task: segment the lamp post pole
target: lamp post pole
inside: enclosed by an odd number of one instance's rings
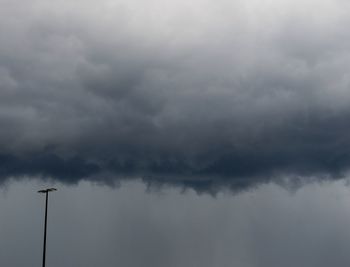
[[[48,202],[48,193],[52,191],[56,191],[58,189],[52,188],[47,188],[49,189],[39,190],[38,193],[45,193],[46,197],[45,208],[45,216],[44,233],[43,250],[43,254],[42,267],[45,267],[46,261],[46,246],[47,228],[47,220]]]

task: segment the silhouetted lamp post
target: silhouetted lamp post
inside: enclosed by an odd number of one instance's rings
[[[48,193],[53,191],[57,191],[57,189],[53,188],[47,188],[49,189],[39,190],[38,193],[45,193],[46,195],[45,213],[45,218],[44,231],[44,235],[43,252],[43,256],[42,267],[45,267],[46,257],[46,243],[47,223],[47,219],[48,201]]]

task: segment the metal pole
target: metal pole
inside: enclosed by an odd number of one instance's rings
[[[43,256],[42,267],[45,267],[46,259],[46,244],[47,228],[47,218],[48,202],[48,191],[46,191],[46,197],[45,214],[45,220],[44,231],[44,235],[43,252]]]
[[[49,192],[55,191],[58,189],[52,188],[47,188],[49,189],[39,190],[38,193],[44,193],[46,194],[45,211],[45,216],[44,233],[43,250],[43,256],[42,267],[45,267],[46,263],[46,248],[47,230],[47,224],[48,202],[48,198]]]

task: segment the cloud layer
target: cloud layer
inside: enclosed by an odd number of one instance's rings
[[[177,184],[201,189],[224,185],[244,187],[283,175],[340,177],[350,166],[349,148],[350,142],[349,75],[350,59],[349,4],[344,1],[253,1],[158,1],[102,1],[98,5],[91,1],[77,1],[73,3],[49,2],[30,0],[20,4],[13,1],[1,1],[0,22],[0,172],[2,179],[12,176],[38,176],[51,177],[68,182],[75,182],[81,179],[103,179],[107,182],[122,177],[143,177],[146,182]]]

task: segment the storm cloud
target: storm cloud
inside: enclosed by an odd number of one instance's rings
[[[350,138],[349,77],[350,61],[349,4],[345,1],[293,1],[289,0],[277,1],[196,1],[101,1],[97,6],[93,1],[51,2],[29,0],[21,3],[1,0],[0,20],[0,175],[3,182],[7,177],[39,176],[52,178],[71,183],[84,179],[111,183],[122,178],[142,177],[146,183],[173,184],[200,190],[221,186],[241,188],[276,179],[281,176],[340,178],[346,173],[350,165]]]

